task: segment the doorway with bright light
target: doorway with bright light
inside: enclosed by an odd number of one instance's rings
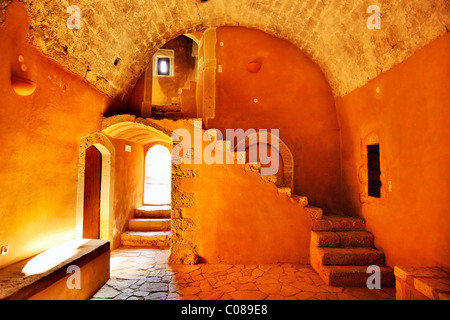
[[[160,206],[163,205],[170,205],[171,201],[171,154],[167,147],[160,145],[155,145],[148,150],[145,160],[145,170],[144,193],[144,205],[156,205]]]

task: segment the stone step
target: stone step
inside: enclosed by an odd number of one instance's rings
[[[277,181],[277,177],[274,175],[261,175],[261,179],[266,182],[270,183],[274,183],[274,185]]]
[[[170,231],[171,227],[171,219],[163,218],[164,219],[158,218],[135,218],[129,220],[129,230],[132,231]]]
[[[153,110],[156,112],[176,112],[181,111],[181,106],[178,104],[167,104],[165,105],[155,105],[153,106]]]
[[[291,188],[289,187],[278,187],[278,191],[279,195],[281,193],[288,195],[290,198],[291,196]]]
[[[383,251],[371,248],[332,248],[320,247],[315,249],[320,260],[322,265],[337,265],[358,266],[379,265],[384,264],[384,255]]]
[[[323,215],[323,211],[322,208],[312,206],[308,205],[305,207],[306,211],[312,220],[322,219]]]
[[[121,234],[121,244],[128,246],[138,246],[159,247],[170,247],[170,231],[153,232],[143,231],[127,231]]]
[[[164,205],[160,206],[143,206],[136,209],[135,213],[135,217],[148,218],[170,218],[171,216],[171,206],[169,205]]]
[[[319,231],[312,231],[311,236],[311,241],[312,245],[319,247],[361,247],[372,248],[374,245],[374,236],[370,232],[364,231],[345,231],[341,232]]]
[[[324,265],[319,273],[325,283],[331,286],[342,287],[366,287],[368,278],[373,275],[373,271],[368,273],[367,272],[368,266],[348,266]],[[381,288],[388,287],[393,287],[395,282],[393,270],[386,266],[380,266],[380,276]]]
[[[312,228],[313,231],[365,231],[365,219],[356,218],[348,216],[334,215],[325,215],[320,219],[314,220]]]
[[[306,196],[302,196],[294,194],[291,197],[294,201],[306,207],[308,204],[308,198]]]
[[[180,119],[187,118],[186,114],[180,111],[176,111],[172,112],[166,112],[162,114],[164,115],[159,115],[164,119]]]

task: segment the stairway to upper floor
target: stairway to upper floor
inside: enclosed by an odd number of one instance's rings
[[[121,234],[121,241],[122,245],[131,246],[140,246],[164,248],[170,247],[171,214],[171,208],[168,206],[143,206],[136,209],[134,218],[130,219],[128,225],[128,231]]]
[[[179,96],[172,99],[172,104],[164,105],[156,105],[152,107],[152,118],[157,119],[173,119],[171,120],[183,119],[196,118],[197,114],[196,101],[196,81],[189,81],[187,87],[183,88]]]
[[[375,265],[379,266],[381,271],[381,286],[392,286],[394,282],[393,270],[385,265],[384,253],[374,247],[374,236],[366,230],[365,220],[344,215],[325,215],[321,208],[310,205],[306,196],[293,194],[291,186],[277,185],[276,176],[268,175],[261,175],[261,183],[273,183],[277,188],[278,194],[288,197],[295,203],[303,207],[312,221],[312,225],[310,249],[310,264],[328,285],[346,287],[365,286],[369,275],[367,271],[368,266]],[[122,245],[135,246],[170,247],[171,212],[170,206],[164,207],[144,206],[136,210],[135,217],[129,221],[129,230],[122,234]],[[210,135],[214,136],[216,150],[226,151],[224,156],[229,157],[236,163],[244,164],[246,158],[245,151],[231,151],[230,141],[224,140],[217,140],[217,131],[208,129]],[[261,163],[245,163],[244,167],[245,171],[260,172]]]

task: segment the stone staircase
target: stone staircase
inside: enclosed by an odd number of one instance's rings
[[[171,214],[171,210],[170,206],[143,206],[136,209],[135,216],[134,218],[129,220],[129,230],[121,234],[121,244],[128,246],[140,246],[164,248],[170,247]]]
[[[181,111],[181,106],[179,102],[173,102],[172,104],[168,105],[156,105],[152,107],[152,118],[157,119],[181,119],[185,117],[183,113]]]
[[[152,108],[152,118],[157,119],[170,119],[174,120],[181,119],[195,118],[197,113],[196,106],[196,82],[190,81],[185,88],[183,88],[179,96],[172,98],[172,104],[162,105],[154,105]]]
[[[384,253],[374,247],[374,236],[366,230],[365,220],[343,215],[326,215],[321,218],[313,221],[311,237],[310,258],[311,265],[314,269],[328,285],[342,287],[365,287],[367,284],[367,280],[372,274],[372,272],[367,273],[368,266],[372,265],[376,265],[380,267],[381,274],[380,278],[382,287],[392,287],[394,284],[394,277],[393,270],[384,264]]]
[[[326,283],[331,286],[348,287],[365,287],[367,280],[371,275],[367,273],[367,267],[371,265],[379,265],[381,272],[381,286],[385,287],[394,285],[394,275],[392,269],[384,265],[384,253],[374,247],[374,236],[366,230],[365,220],[344,215],[324,215],[323,209],[309,205],[307,196],[293,194],[291,187],[277,184],[277,176],[267,175],[259,175],[265,183],[273,183],[276,187],[280,196],[285,196],[305,209],[312,222],[312,226],[310,250],[310,264]],[[171,211],[170,206],[160,207],[144,206],[136,210],[135,217],[129,221],[129,231],[122,233],[122,245],[137,246],[170,247]],[[246,156],[245,151],[231,151],[230,141],[218,140],[216,131],[211,128],[208,132],[210,138],[214,137],[216,150],[224,151],[225,160],[230,158],[236,163],[242,165],[245,171],[256,172],[260,173],[261,163],[245,163]]]
[[[292,189],[290,186],[282,185],[277,185],[277,177],[274,175],[260,175],[264,182],[276,184],[279,194],[284,194],[288,197],[293,201],[304,207],[305,207],[306,211],[311,218],[312,219],[318,219],[322,218],[323,214],[323,210],[320,208],[312,206],[308,204],[308,198],[305,196],[297,195],[292,193]],[[214,129],[209,129],[208,132],[210,137],[214,137],[215,141],[215,146],[216,150],[220,150],[226,152],[230,154],[235,164],[236,163],[245,164],[245,171],[252,171],[261,173],[261,165],[259,162],[255,163],[245,163],[246,155],[245,151],[231,151],[231,141],[225,140],[221,140],[217,138],[217,131]]]

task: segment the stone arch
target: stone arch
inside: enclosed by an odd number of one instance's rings
[[[84,199],[85,169],[86,151],[89,147],[93,146],[101,153],[102,157],[101,187],[100,202],[100,239],[109,240],[111,245],[113,244],[114,196],[115,149],[113,145],[107,137],[101,133],[94,133],[81,138],[79,148],[77,201],[76,218],[76,238],[83,238],[83,221]]]
[[[288,186],[293,190],[294,166],[294,161],[293,156],[289,148],[280,138],[273,135],[273,134],[267,131],[267,143],[265,144],[272,146],[272,140],[275,136],[278,142],[279,145],[277,149],[282,159],[283,164],[282,168],[283,172],[283,185]],[[261,132],[255,132],[238,141],[233,151],[241,150],[245,150],[255,143],[250,143],[253,141],[260,141],[259,136],[260,138]]]

